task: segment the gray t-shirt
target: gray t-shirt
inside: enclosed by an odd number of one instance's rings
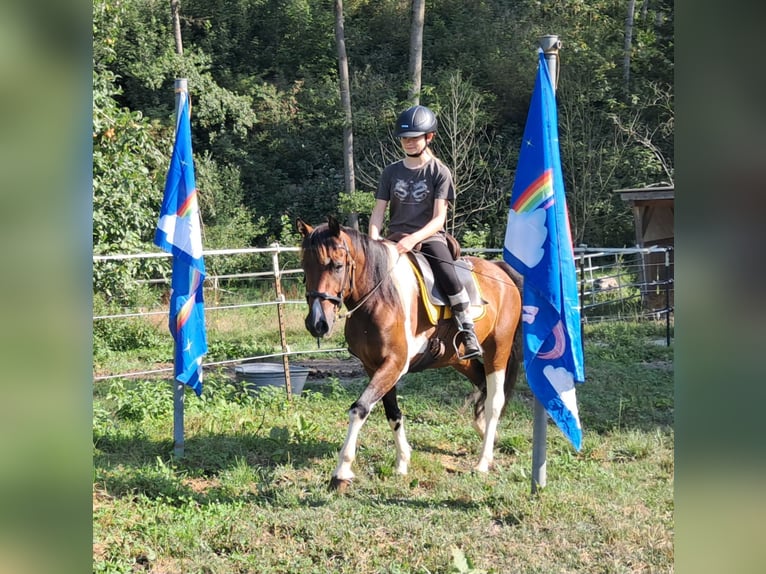
[[[383,171],[375,197],[389,202],[389,234],[398,232],[411,233],[421,229],[433,216],[434,199],[454,200],[454,186],[450,169],[435,157],[423,166],[415,169],[406,168],[403,160],[388,165]]]

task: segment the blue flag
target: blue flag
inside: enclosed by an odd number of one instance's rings
[[[544,55],[540,52],[537,74],[512,191],[503,254],[504,259],[524,276],[522,320],[525,371],[530,388],[550,416],[579,452],[582,436],[574,385],[585,381],[577,281],[560,158],[555,94]]]
[[[207,343],[204,314],[203,285],[205,270],[202,251],[201,228],[191,144],[190,116],[188,94],[182,91],[176,131],[176,137],[165,185],[164,196],[154,242],[158,246],[165,251],[173,254],[173,259],[169,319],[169,328],[175,342],[174,373],[176,379],[192,388],[199,397],[202,391],[202,357],[207,351]]]

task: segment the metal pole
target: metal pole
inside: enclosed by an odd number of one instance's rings
[[[670,249],[666,248],[665,253],[665,307],[666,329],[666,346],[670,347],[670,301],[669,297],[670,277]]]
[[[176,458],[182,458],[184,455],[184,409],[185,385],[179,382],[173,378],[174,396],[174,413],[173,420],[174,454]],[[176,131],[178,124],[180,113],[182,98],[188,97],[188,92],[187,79],[175,79],[175,109]],[[174,350],[174,361],[176,355]]]
[[[289,367],[289,362],[287,353],[289,352],[286,335],[286,324],[284,312],[284,295],[281,288],[280,272],[278,252],[279,244],[275,243],[270,245],[276,249],[272,256],[277,300],[278,321],[279,327],[282,350],[282,356],[286,390],[288,402],[292,399],[291,379]]]
[[[535,396],[533,402],[533,440],[531,490],[533,494],[540,488],[545,487],[547,482],[547,461],[546,456],[547,428],[547,414],[543,406]],[[539,43],[540,47],[543,51],[545,59],[555,92],[557,86],[558,72],[558,51],[561,47],[561,43],[557,35],[547,35],[540,38]]]

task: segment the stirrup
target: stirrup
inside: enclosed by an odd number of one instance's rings
[[[472,330],[466,329],[459,329],[455,335],[454,335],[452,343],[455,350],[456,355],[459,360],[465,360],[473,358],[480,357],[483,355],[483,350],[475,334]],[[470,333],[476,341],[478,348],[472,351],[467,352],[465,355],[461,355],[459,349],[457,338],[464,333]]]

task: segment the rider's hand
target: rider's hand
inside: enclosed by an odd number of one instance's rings
[[[397,242],[396,247],[399,254],[403,254],[408,252],[412,250],[417,243],[417,241],[413,241],[412,236],[406,236]]]

